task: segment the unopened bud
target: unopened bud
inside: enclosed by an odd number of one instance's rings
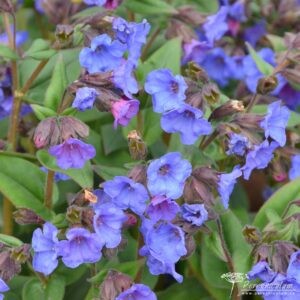
[[[14,211],[13,216],[16,222],[17,223],[21,225],[34,224],[43,224],[45,221],[33,211],[29,209],[25,208],[21,208]]]
[[[11,255],[10,251],[4,251],[0,253],[0,278],[7,282],[8,281],[14,277],[16,275],[21,272],[21,264],[11,257]]]
[[[263,120],[264,116],[256,114],[248,113],[243,113],[241,114],[237,114],[234,118],[232,122],[238,125],[242,128],[249,129],[261,130],[260,123]]]
[[[282,73],[286,79],[290,82],[297,84],[300,84],[300,69],[298,65],[298,68],[293,69],[289,68],[285,69]]]
[[[95,104],[96,108],[100,111],[102,112],[106,112],[111,111],[112,105],[115,101],[116,102],[120,100],[120,96],[112,91],[112,90],[101,88],[99,88],[98,91],[101,96],[96,98]]]
[[[177,17],[179,18],[186,23],[192,26],[198,26],[204,23],[206,19],[206,18],[204,14],[199,12],[195,7],[189,5],[185,5],[178,8],[177,9],[178,13]]]
[[[62,48],[66,48],[72,45],[73,39],[74,28],[70,25],[60,24],[61,25],[57,25],[55,33],[56,40],[56,44],[55,46],[61,49]]]
[[[205,102],[203,101],[202,92],[200,91],[188,96],[187,95],[186,103],[188,103],[190,105],[199,109],[203,112],[205,111]]]
[[[30,244],[24,244],[19,247],[12,249],[11,256],[15,261],[22,264],[26,262],[27,262],[28,258],[29,260],[30,255],[30,251],[31,247]]]
[[[3,11],[8,13],[12,13],[14,12],[14,8],[10,0],[1,0],[0,3],[0,11]]]
[[[245,109],[242,101],[234,100],[229,100],[224,104],[214,110],[211,114],[209,118],[209,122],[211,120],[216,120],[221,119],[228,116],[231,116],[239,112],[243,112],[244,110]]]
[[[187,251],[187,254],[186,255],[182,257],[182,259],[186,259],[190,257],[194,252],[196,248],[196,244],[193,236],[189,234],[186,234],[185,237],[185,247]]]
[[[60,143],[60,130],[58,125],[57,118],[53,117],[49,118],[47,118],[40,122],[35,130],[34,137],[34,141],[35,145],[37,148],[41,148],[54,145]]]
[[[136,182],[146,185],[147,181],[147,176],[146,171],[147,173],[147,168],[146,166],[142,164],[139,164],[135,166],[129,171],[128,176],[130,178]]]
[[[250,225],[246,225],[243,229],[242,234],[243,232],[244,237],[249,244],[254,244],[254,245],[258,243],[261,239],[261,232],[255,227]]]
[[[61,131],[61,137],[62,141],[66,141],[70,138],[84,138],[88,136],[89,134],[89,127],[85,124],[79,120],[73,117],[68,116],[64,116],[59,118],[60,125]]]
[[[202,95],[203,99],[205,99],[208,103],[213,104],[217,103],[219,100],[220,96],[220,92],[216,84],[212,83],[207,83],[206,85],[205,83],[202,89]]]
[[[269,93],[273,91],[278,85],[278,80],[276,76],[267,76],[269,77],[264,77],[260,79],[259,80],[257,86],[257,93],[264,95]]]
[[[197,39],[197,37],[194,31],[188,26],[184,23],[178,20],[172,19],[171,20],[169,23],[169,25],[166,32],[166,38],[169,39],[179,37],[181,38],[183,42],[187,43],[194,39]]]
[[[188,65],[186,72],[187,76],[188,77],[192,80],[202,83],[207,83],[209,82],[209,78],[205,70],[198,65],[197,63],[193,62],[189,62]]]
[[[83,85],[91,85],[97,87],[107,87],[112,86],[112,80],[113,74],[110,70],[110,72],[104,72],[92,74],[87,74],[89,73],[82,75],[82,76],[79,80],[82,86]],[[101,93],[100,91],[99,94]]]
[[[134,214],[128,213],[126,213],[127,219],[124,224],[123,226],[126,228],[135,226],[137,223],[137,218]]]
[[[112,300],[116,299],[117,296],[124,291],[130,288],[133,283],[132,279],[128,276],[119,272],[114,270],[110,270],[107,275],[100,287],[100,300]]]
[[[143,141],[139,132],[135,130],[133,130],[129,132],[127,136],[128,142],[129,151],[131,156],[134,160],[142,160],[146,158],[147,154],[147,148],[145,142]]]
[[[69,222],[73,224],[81,224],[82,217],[82,213],[83,209],[82,208],[75,205],[71,205],[73,206],[69,206],[67,210],[66,217]]]

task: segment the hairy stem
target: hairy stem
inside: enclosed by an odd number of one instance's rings
[[[54,180],[55,172],[51,170],[48,170],[46,180],[45,190],[44,203],[45,207],[46,207],[49,209],[53,208],[52,207],[52,202],[53,190]]]
[[[246,112],[250,112],[251,110],[256,104],[259,98],[257,93],[255,93],[252,97],[247,107],[246,108]]]

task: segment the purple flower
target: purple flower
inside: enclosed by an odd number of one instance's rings
[[[270,143],[266,140],[260,144],[255,146],[253,150],[248,153],[246,157],[246,161],[245,165],[240,169],[243,171],[244,179],[248,180],[250,176],[253,169],[262,169],[266,168],[273,157],[273,151],[279,146],[277,142],[272,142]]]
[[[201,65],[206,71],[210,77],[214,80],[222,87],[226,86],[229,82],[230,79],[235,79],[235,74],[237,70],[235,61],[225,53],[223,49],[217,47],[210,51],[206,56]]]
[[[266,24],[265,20],[260,20],[252,26],[248,28],[245,29],[244,34],[244,39],[250,43],[253,47],[255,47],[257,42],[267,33],[266,28]]]
[[[296,251],[298,252],[295,252],[291,255],[289,264],[287,270],[287,278],[295,280],[299,285],[300,283],[300,251]]]
[[[12,108],[12,97],[6,97],[2,89],[0,87],[0,120],[10,115]]]
[[[80,111],[84,111],[92,108],[96,99],[99,94],[94,88],[82,87],[84,88],[79,88],[76,93],[76,96],[73,102],[72,106]]]
[[[129,61],[123,60],[120,67],[114,71],[113,80],[114,83],[116,87],[121,89],[127,98],[132,98],[132,94],[136,94],[139,90],[138,84],[133,74],[134,68],[135,68],[134,64]]]
[[[16,34],[16,46],[19,47],[23,45],[27,40],[29,35],[27,31],[17,31]],[[9,39],[7,35],[7,33],[4,33],[0,34],[0,44],[8,45],[9,43]],[[14,28],[14,26],[13,25],[10,26],[11,30],[12,32]]]
[[[71,178],[67,175],[59,172],[55,172],[55,174],[54,178],[55,182],[64,181],[68,180]],[[40,168],[43,172],[48,173],[48,169],[44,167],[40,167]]]
[[[228,145],[228,151],[226,151],[226,154],[230,155],[235,154],[241,156],[243,156],[247,150],[251,147],[251,144],[248,138],[240,134],[233,133],[230,135],[230,139]]]
[[[101,251],[103,246],[103,241],[99,238],[97,234],[91,233],[87,230],[83,228],[72,228],[66,233],[67,240],[63,240],[59,242],[58,246],[59,250],[59,255],[62,256],[62,260],[67,267],[71,268],[75,268],[84,263],[95,263],[100,260],[102,255]]]
[[[96,233],[101,239],[105,244],[106,248],[113,248],[117,247],[120,243],[122,238],[121,233],[122,225],[127,219],[125,213],[119,208],[112,203],[105,203],[97,206],[93,220],[93,226]]]
[[[169,69],[160,69],[152,71],[148,75],[145,84],[145,91],[152,96],[153,105],[153,109],[155,112],[162,113],[180,107],[186,98],[185,93],[187,85],[183,77],[179,75],[174,76]]]
[[[39,228],[34,231],[32,239],[32,247],[34,251],[33,260],[32,264],[35,271],[42,273],[47,276],[52,273],[58,264],[58,250],[57,245],[58,247],[58,242],[57,235],[58,231],[56,227],[50,223],[46,222],[43,227],[43,231]]]
[[[111,110],[115,120],[114,123],[114,127],[117,128],[118,124],[123,126],[127,126],[132,118],[137,115],[137,114],[139,110],[139,101],[135,100],[127,100],[121,99],[118,101],[113,102]]]
[[[279,94],[278,92],[278,97],[284,101],[284,102],[290,109],[295,110],[300,107],[300,91],[298,90],[293,89],[289,83],[287,81],[280,90]]]
[[[97,189],[93,191],[93,194],[97,196],[97,202],[92,204],[92,205],[95,211],[96,210],[99,208],[101,208],[102,204],[107,203],[112,203],[112,199],[109,195],[105,193],[103,189]]]
[[[178,108],[170,111],[163,114],[161,120],[161,126],[163,130],[169,133],[179,133],[182,144],[190,145],[194,144],[199,137],[203,135],[207,135],[212,132],[212,128],[210,123],[206,120],[202,118],[203,114],[202,111],[187,104],[183,104]]]
[[[183,65],[189,62],[190,61],[194,61],[200,64],[201,64],[207,53],[213,47],[206,41],[200,41],[193,39],[189,43],[185,43],[183,47],[184,51]]]
[[[164,196],[156,196],[152,198],[150,203],[146,210],[146,213],[152,221],[156,222],[160,220],[172,221],[173,220],[180,209],[179,205],[174,201]]]
[[[44,14],[44,11],[45,13],[43,6],[43,2],[46,0],[35,0],[35,8],[40,14]]]
[[[187,203],[183,204],[181,208],[182,210],[182,216],[184,220],[192,224],[192,225],[199,226],[204,225],[202,224],[208,220],[208,213],[206,209],[205,208],[204,204],[185,204]]]
[[[83,0],[84,3],[88,5],[103,6],[106,2],[106,0]]]
[[[216,14],[209,16],[203,26],[203,28],[205,32],[207,40],[211,43],[212,45],[214,41],[221,39],[228,30],[227,18],[228,14],[229,11],[228,6],[221,6],[219,10]]]
[[[0,300],[3,300],[4,299],[4,295],[2,293],[9,291],[9,288],[7,284],[0,278]]]
[[[118,296],[115,300],[156,300],[157,298],[154,292],[147,286],[143,284],[133,284],[131,287],[120,294]]]
[[[123,43],[126,44],[129,52],[128,60],[136,66],[141,53],[142,46],[146,43],[146,38],[150,30],[150,24],[145,19],[140,23],[132,22],[128,22],[122,18],[119,17],[114,19],[113,24],[113,30],[115,31],[117,39]]]
[[[113,203],[117,206],[122,209],[130,209],[134,212],[139,215],[143,214],[145,210],[147,205],[146,203],[149,198],[148,193],[145,187],[141,184],[136,182],[129,178],[125,176],[116,176],[113,180],[107,181],[103,184],[104,192],[109,195],[112,199]]]
[[[63,143],[49,148],[49,152],[51,155],[56,157],[57,164],[60,168],[64,169],[75,168],[83,168],[87,160],[92,159],[96,155],[96,151],[94,147],[79,140],[74,138],[70,138]]]
[[[274,279],[277,274],[277,273],[272,270],[269,265],[266,261],[260,261],[254,265],[251,270],[251,271],[248,272],[247,276],[249,280],[253,280],[258,279],[262,280],[264,282],[270,282]]]
[[[288,108],[284,106],[281,106],[281,101],[277,101],[272,103],[268,106],[268,112],[264,119],[260,124],[260,125],[265,131],[265,136],[266,138],[270,137],[277,142],[282,147],[285,145],[286,141],[286,136],[285,129],[287,125],[290,116],[290,112]]]
[[[245,9],[244,4],[242,0],[238,1],[237,1],[233,4],[229,6],[229,18],[231,18],[237,21],[242,22],[246,21],[247,19],[245,13]]]
[[[291,167],[289,171],[289,179],[292,180],[296,179],[296,178],[300,177],[300,156],[299,154],[297,155],[293,155],[295,156],[291,157]]]
[[[221,198],[222,203],[225,209],[228,209],[229,205],[229,200],[233,190],[236,183],[237,178],[239,178],[242,174],[242,170],[241,172],[240,166],[235,166],[232,172],[227,174],[222,174],[219,176],[218,189],[219,194]]]
[[[190,175],[192,171],[192,167],[189,161],[182,159],[180,152],[173,152],[166,154],[160,158],[152,161],[147,169],[148,187],[149,190],[152,195],[164,195],[169,198],[174,199],[178,199],[182,195],[185,181]]]
[[[111,71],[117,69],[121,64],[123,55],[126,50],[126,46],[119,41],[118,40],[112,41],[110,36],[106,34],[102,34],[92,39],[90,48],[86,47],[81,50],[79,57],[79,59],[81,66],[87,69],[89,73],[93,73]]]
[[[140,250],[140,255],[147,256],[147,264],[149,268],[151,274],[156,275],[161,274],[168,273],[174,276],[177,281],[182,282],[182,276],[175,271],[175,264],[182,256],[186,255],[187,251],[185,247],[184,233],[179,227],[174,225],[170,223],[161,223],[154,226],[147,226],[141,230],[144,236],[145,244]]]

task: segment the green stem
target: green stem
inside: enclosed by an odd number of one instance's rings
[[[161,29],[162,28],[158,27],[151,36],[145,46],[142,52],[141,56],[141,60],[144,61],[146,58],[146,56],[150,48],[157,37],[161,31]]]
[[[44,203],[45,207],[46,207],[49,209],[53,208],[52,207],[52,202],[53,190],[54,180],[55,172],[51,170],[48,170],[46,180],[45,190]]]
[[[209,146],[209,145],[218,135],[219,134],[217,130],[215,130],[212,135],[211,135],[207,138],[202,140],[202,141],[199,147],[200,149],[200,150],[204,151],[207,146]]]

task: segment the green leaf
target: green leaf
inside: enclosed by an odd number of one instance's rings
[[[253,48],[247,41],[246,44],[246,45],[249,52],[254,61],[255,61],[256,65],[260,72],[267,76],[269,76],[273,73],[274,67],[261,58]]]
[[[43,287],[42,287],[40,282],[37,278],[33,278],[33,279],[28,281],[24,286],[22,293],[22,299],[25,300],[41,300],[41,299],[45,300],[45,296]]]
[[[181,38],[175,38],[166,42],[162,47],[157,50],[143,63],[139,64],[137,71],[137,77],[143,82],[144,82],[148,73],[154,69],[165,68],[172,70],[175,75],[180,73],[181,63],[181,53],[182,55]]]
[[[279,52],[287,50],[287,48],[282,37],[276,35],[268,34],[266,36],[268,40],[269,40],[272,45],[273,48],[275,52]]]
[[[31,104],[31,108],[32,108],[34,113],[39,120],[42,120],[49,117],[55,116],[57,115],[56,112],[49,108],[39,105],[35,104]]]
[[[30,48],[25,52],[24,57],[27,58],[32,58],[36,60],[43,60],[48,59],[54,55],[55,55],[57,51],[53,49],[50,49],[51,45],[50,42],[42,39],[36,39],[32,44]]]
[[[93,166],[94,171],[102,178],[105,180],[111,180],[113,177],[118,176],[125,176],[128,172],[129,171],[124,168],[116,167],[100,165],[97,165]]]
[[[43,205],[44,192],[44,186],[46,178],[46,174],[35,165],[23,159],[14,157],[10,157],[0,154],[0,191],[18,208],[27,208],[32,210],[41,217],[46,220],[51,220],[53,213]],[[58,193],[56,185],[55,186],[53,196],[53,203],[58,199]]]
[[[55,158],[49,154],[46,150],[39,150],[36,155],[41,164],[47,168],[53,171],[62,173],[67,175],[73,179],[76,182],[83,188],[92,188],[93,186],[93,173],[90,162],[87,162],[83,168],[81,169],[70,169],[64,170],[58,167],[56,164]]]
[[[299,190],[300,183],[300,179],[296,179],[286,184],[274,193],[265,203],[260,209],[256,215],[254,220],[253,225],[261,229],[261,230],[267,225],[268,221],[267,215],[269,210],[275,211],[278,215],[282,215],[289,203],[300,198],[300,188]],[[291,207],[290,212],[295,212],[300,210],[299,207]]]
[[[52,276],[50,280],[47,284],[45,291],[45,300],[62,300],[64,299],[65,287],[65,281],[63,277],[59,276]]]
[[[68,82],[66,73],[66,69],[63,58],[62,56],[59,56],[56,62],[56,64],[53,71],[51,80],[47,90],[46,91],[44,104],[45,106],[54,110],[57,111],[58,107],[61,102],[66,88],[67,88]]]
[[[117,150],[127,148],[127,142],[124,138],[122,134],[122,130],[120,128],[116,129],[113,128],[112,124],[109,124],[101,126],[101,135],[103,143],[103,147],[105,155],[107,155]]]
[[[176,9],[175,9],[169,4],[164,1],[160,0],[127,0],[125,3],[126,8],[133,12],[138,13],[145,15],[149,15],[172,14],[176,14],[178,13]]]
[[[18,247],[22,245],[23,243],[22,241],[12,236],[7,235],[3,234],[0,234],[0,242],[6,245],[13,247]]]
[[[9,59],[13,60],[17,60],[19,59],[19,55],[18,57],[17,53],[7,46],[2,44],[0,44],[0,57],[8,58]]]

